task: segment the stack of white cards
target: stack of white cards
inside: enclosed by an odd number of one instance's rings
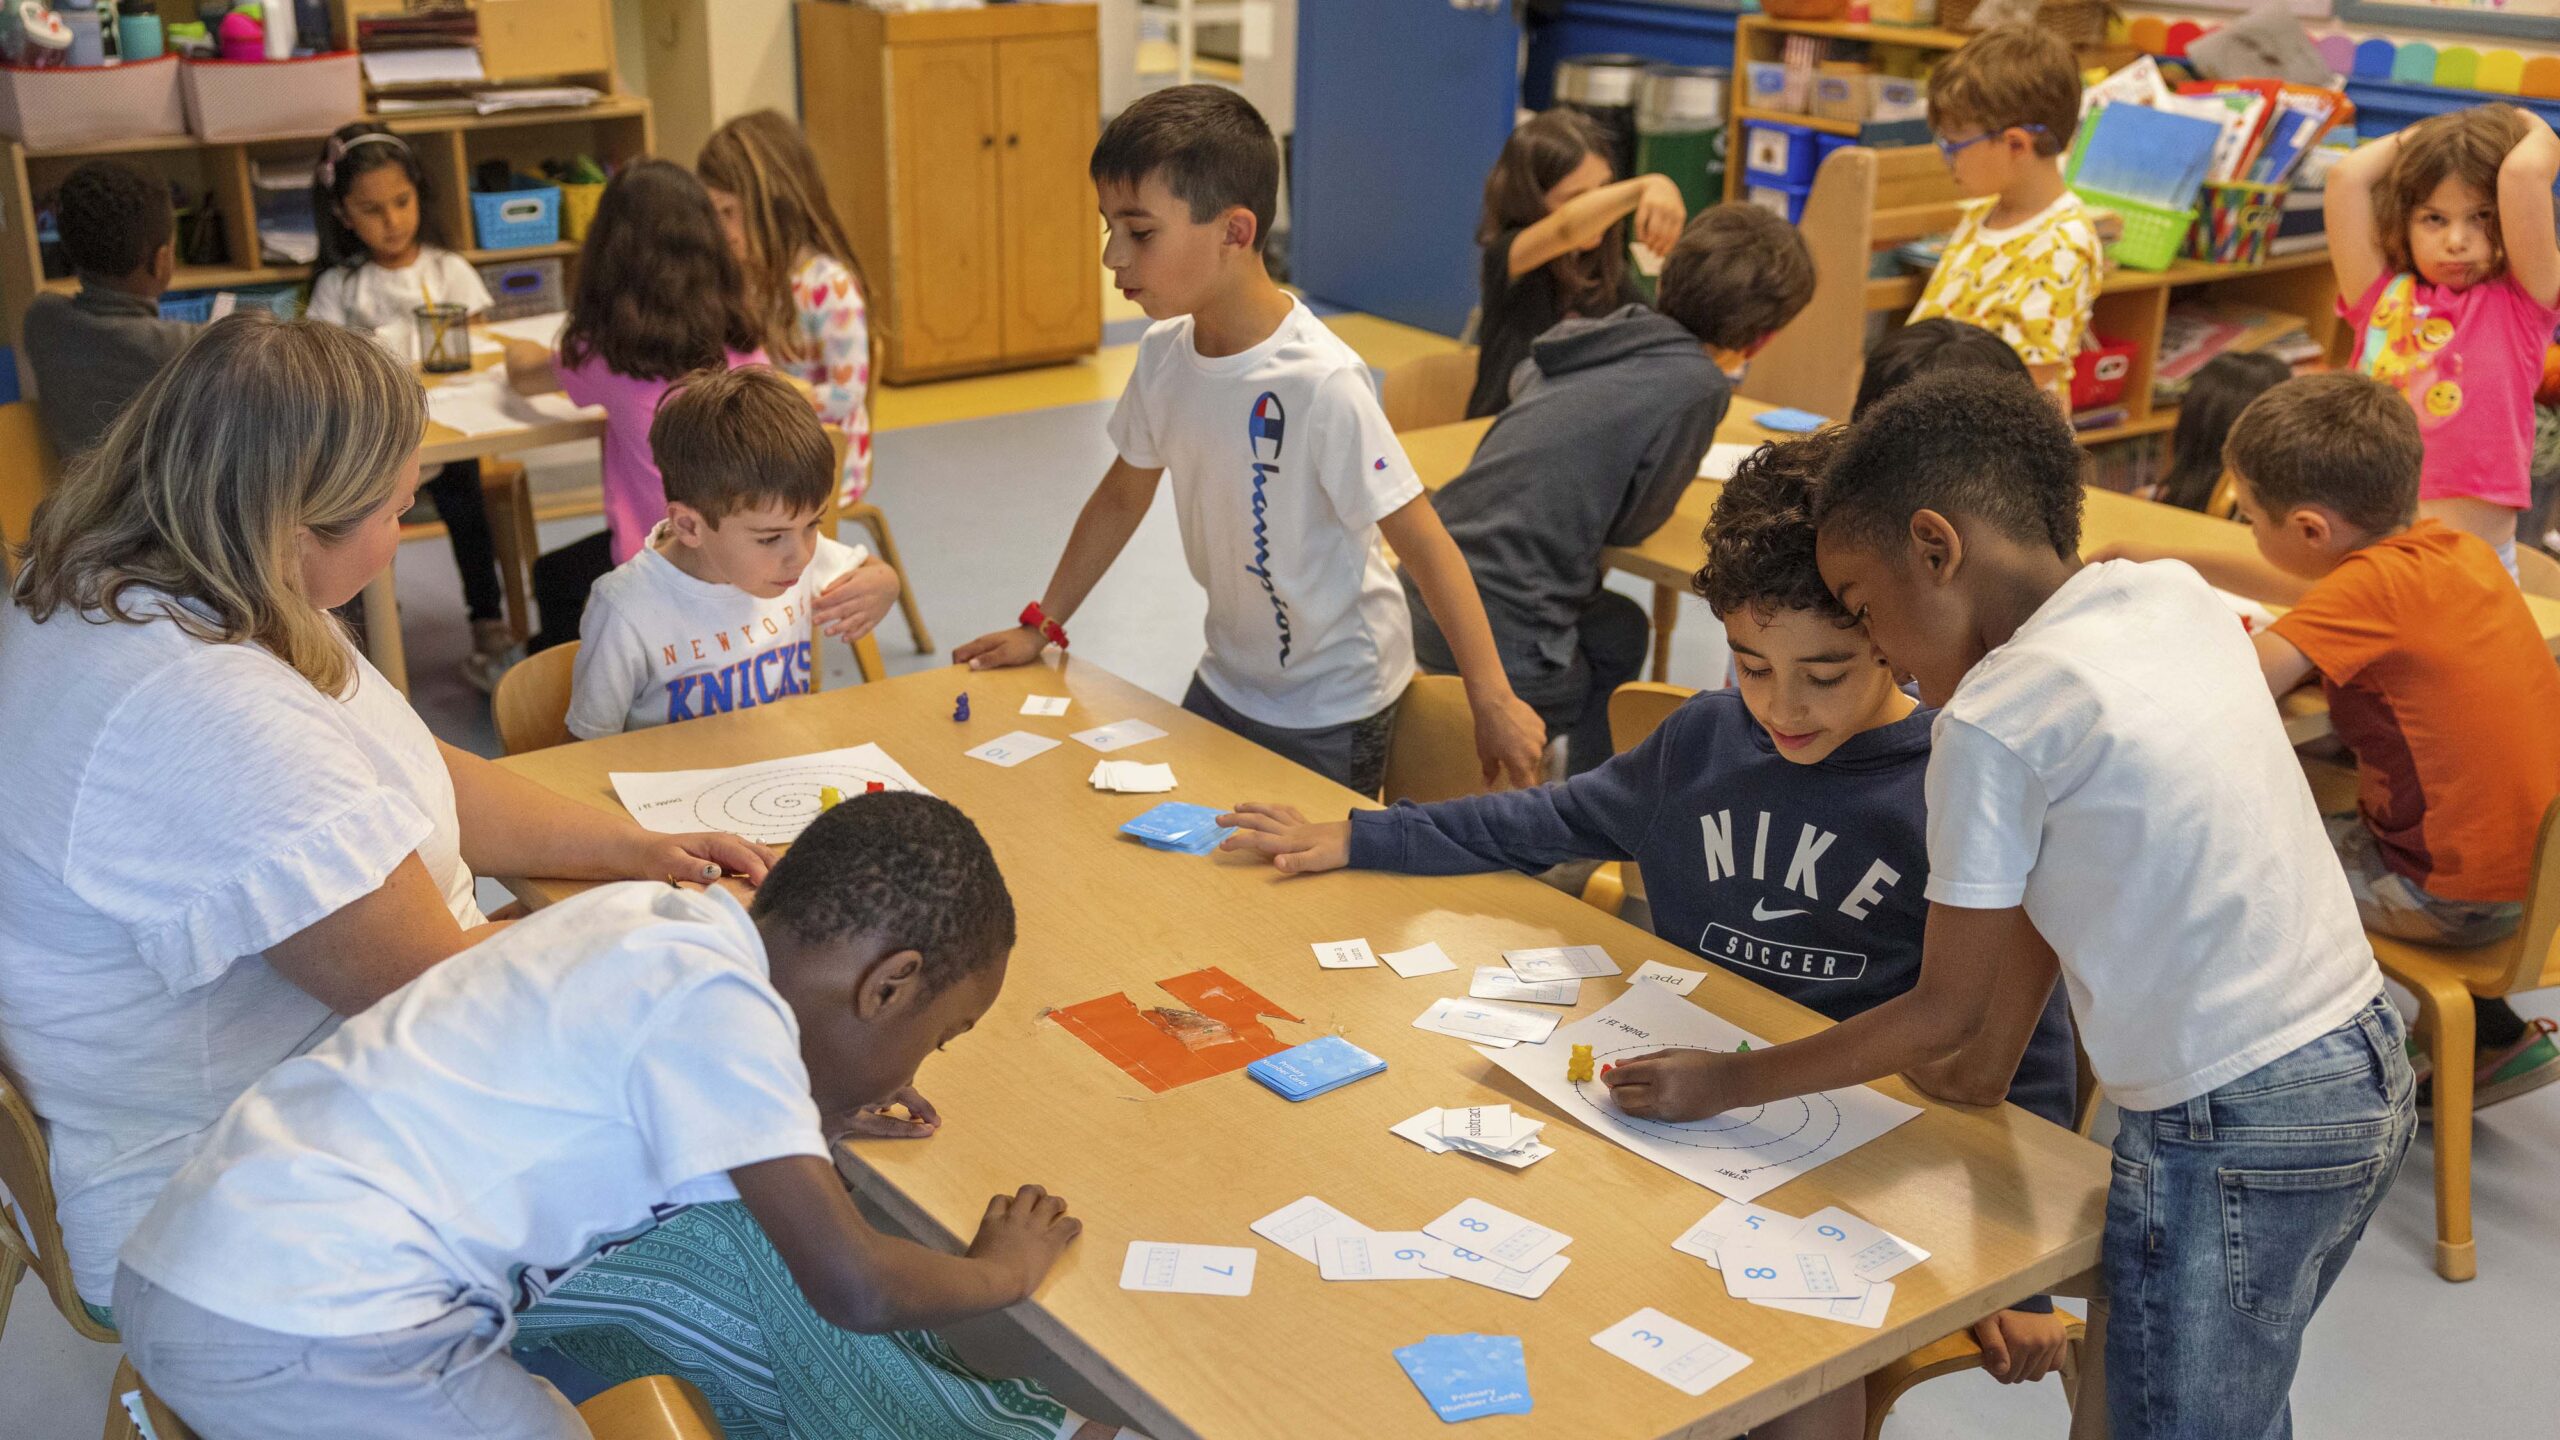
[[[1485,1047],[1506,1048],[1520,1043],[1541,1044],[1554,1032],[1558,1022],[1555,1015],[1528,1012],[1501,1005],[1479,1003],[1465,999],[1445,998],[1435,1001],[1414,1023],[1414,1027],[1475,1042]]]
[[[1729,1201],[1716,1207],[1673,1243],[1674,1248],[1700,1257],[1722,1272],[1730,1294],[1769,1307],[1878,1329],[1883,1324],[1893,1296],[1892,1277],[1926,1260],[1929,1253],[1835,1206],[1801,1219],[1748,1203]]]
[[[1091,785],[1099,790],[1133,794],[1170,792],[1176,788],[1176,781],[1170,764],[1104,760],[1097,763],[1089,778]]]
[[[1571,1238],[1472,1198],[1416,1231],[1374,1231],[1311,1195],[1252,1223],[1253,1231],[1315,1265],[1328,1281],[1419,1280],[1460,1279],[1530,1299],[1541,1297],[1571,1261],[1561,1253]]]
[[[1582,945],[1504,951],[1502,957],[1518,981],[1533,985],[1591,978],[1615,977],[1622,973],[1621,967],[1599,946]]]
[[[1519,1116],[1507,1105],[1428,1109],[1391,1128],[1391,1132],[1437,1154],[1454,1150],[1520,1169],[1555,1152],[1537,1138],[1545,1123]]]

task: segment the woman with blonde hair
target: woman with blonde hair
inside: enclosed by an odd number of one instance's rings
[[[831,202],[811,148],[798,126],[773,110],[762,110],[731,119],[714,132],[700,152],[696,168],[746,275],[749,307],[763,327],[763,348],[776,367],[808,384],[820,418],[847,436],[840,501],[849,506],[862,498],[870,483],[871,436],[867,397],[876,366],[867,279]]]
[[[727,834],[665,835],[560,796],[439,741],[331,616],[390,563],[418,483],[424,399],[417,381],[369,339],[337,326],[245,311],[208,328],[143,391],[38,511],[0,631],[0,1057],[48,1128],[58,1210],[78,1292],[105,1321],[120,1246],[217,1117],[264,1072],[495,927],[474,904],[474,873],[702,882],[733,872],[760,879],[771,852]]]

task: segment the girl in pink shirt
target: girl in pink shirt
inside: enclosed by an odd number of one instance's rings
[[[2365,144],[2330,172],[2325,209],[2342,315],[2356,331],[2355,368],[2398,389],[2413,406],[2425,444],[2419,511],[2492,543],[2513,574],[2517,515],[2530,504],[2529,473],[2534,427],[2533,395],[2560,310],[2560,243],[2555,243],[2553,186],[2560,173],[2560,140],[2544,120],[2512,105],[2494,104],[2443,115]]]
[[[764,362],[759,325],[746,304],[742,275],[706,191],[688,170],[668,161],[642,158],[624,167],[606,187],[577,261],[575,292],[557,354],[525,341],[508,342],[509,380],[520,393],[565,392],[574,402],[606,409],[601,475],[607,533],[545,556],[537,567],[543,632],[534,645],[575,637],[585,594],[596,578],[636,553],[668,507],[649,439],[650,427],[666,391],[690,372]]]

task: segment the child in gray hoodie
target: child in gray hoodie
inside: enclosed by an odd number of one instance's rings
[[[1601,556],[1606,546],[1639,544],[1665,523],[1693,479],[1730,402],[1729,378],[1810,300],[1815,277],[1809,253],[1794,229],[1768,212],[1737,203],[1705,209],[1686,225],[1659,278],[1659,310],[1631,304],[1600,317],[1567,319],[1541,336],[1511,378],[1511,400],[1462,473],[1431,497],[1435,510],[1470,564],[1511,686],[1555,734],[1566,735],[1569,773],[1583,774],[1610,756],[1605,704],[1613,689],[1638,675],[1647,646],[1648,619],[1636,603],[1603,588]],[[1455,660],[1424,604],[1412,603],[1416,660],[1429,673],[1455,673]]]

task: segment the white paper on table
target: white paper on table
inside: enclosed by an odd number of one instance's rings
[[[1577,1004],[1580,980],[1574,979],[1534,984],[1522,981],[1506,966],[1486,966],[1475,969],[1469,992],[1471,998],[1570,1006]]]
[[[1616,1110],[1602,1081],[1567,1082],[1564,1072],[1572,1044],[1589,1044],[1598,1063],[1611,1063],[1669,1047],[1731,1052],[1746,1041],[1759,1046],[1766,1042],[1658,985],[1632,985],[1600,1012],[1565,1025],[1541,1042],[1481,1052],[1569,1116],[1608,1139],[1728,1198],[1748,1201],[1919,1116],[1920,1110],[1862,1086],[1826,1091],[1685,1123],[1633,1119]]]
[[[1444,1141],[1462,1137],[1499,1148],[1507,1146],[1515,1131],[1515,1117],[1509,1105],[1442,1108],[1439,1130]]]
[[[426,385],[426,404],[430,419],[471,438],[555,423],[603,418],[602,407],[582,408],[556,393],[533,396],[518,395],[507,382],[503,367],[496,367]]]
[[[1131,1241],[1126,1254],[1119,1284],[1123,1289],[1170,1293],[1242,1296],[1250,1294],[1257,1255],[1251,1248]]]
[[[1166,732],[1150,723],[1133,718],[1075,733],[1071,738],[1097,751],[1108,752],[1165,736]]]
[[[1002,768],[1011,768],[1059,746],[1060,741],[1031,732],[1014,731],[963,752],[970,758],[978,759]]]
[[[1312,943],[1311,948],[1321,968],[1326,969],[1374,968],[1379,964],[1366,939],[1350,939],[1341,941]]]
[[[1307,1196],[1251,1223],[1252,1232],[1312,1263],[1317,1263],[1315,1240],[1320,1232],[1338,1226],[1360,1228],[1357,1222],[1317,1197]]]
[[[1829,1300],[1773,1298],[1756,1298],[1751,1303],[1771,1308],[1833,1320],[1869,1328],[1880,1328],[1887,1316],[1896,1287],[1889,1281],[1872,1284],[1860,1295]]]
[[[1638,981],[1658,985],[1674,994],[1686,995],[1695,990],[1705,977],[1704,972],[1679,969],[1656,961],[1645,961],[1630,978],[1630,983]]]
[[[1697,478],[1726,482],[1732,478],[1741,462],[1762,446],[1756,443],[1738,443],[1716,442],[1711,444],[1700,465]]]
[[[547,350],[555,350],[568,319],[566,312],[546,312],[541,314],[500,321],[480,322],[477,327],[478,332],[500,339],[520,340],[541,346]]]
[[[1802,1226],[1795,1216],[1744,1202],[1728,1200],[1718,1205],[1672,1242],[1673,1249],[1702,1258],[1711,1268],[1721,1269],[1720,1251],[1727,1244],[1766,1237],[1792,1237]]]
[[[1443,1111],[1437,1107],[1425,1110],[1390,1128],[1390,1132],[1419,1145],[1432,1154],[1446,1153],[1450,1148],[1439,1136],[1438,1131]]]
[[[1454,970],[1458,967],[1435,942],[1426,942],[1406,950],[1381,953],[1379,958],[1400,977],[1410,979]]]
[[[1790,1240],[1801,1249],[1820,1249],[1841,1259],[1850,1273],[1870,1282],[1883,1282],[1929,1259],[1928,1252],[1834,1205],[1806,1217]]]
[[[1094,788],[1112,792],[1134,794],[1167,793],[1178,787],[1170,764],[1143,764],[1135,762],[1104,760],[1098,762],[1088,779]]]
[[[1533,1300],[1542,1296],[1570,1263],[1570,1257],[1557,1253],[1529,1272],[1509,1268],[1476,1252],[1451,1245],[1426,1235],[1429,1246],[1423,1262],[1427,1267],[1453,1277]]]
[[[1364,1228],[1338,1226],[1324,1230],[1314,1237],[1320,1276],[1327,1281],[1358,1281],[1406,1279],[1439,1281],[1448,1277],[1423,1265],[1426,1252],[1419,1244],[1427,1238],[1416,1232],[1373,1232]]]
[[[1423,1234],[1480,1255],[1505,1268],[1531,1272],[1569,1245],[1572,1237],[1472,1197],[1422,1226]],[[1444,1135],[1448,1113],[1444,1108]]]
[[[836,788],[845,797],[861,795],[875,781],[892,790],[931,794],[875,744],[867,744],[732,767],[678,771],[612,772],[609,778],[619,799],[643,828],[668,835],[720,830],[768,845],[789,844],[820,814],[822,788]]]
[[[1598,945],[1581,945],[1504,951],[1501,957],[1517,978],[1528,983],[1546,983],[1570,979],[1615,977],[1622,973],[1621,967]]]
[[[1750,1358],[1658,1310],[1646,1307],[1592,1338],[1594,1344],[1691,1396],[1700,1396],[1751,1363]]]
[[[1069,697],[1033,695],[1025,698],[1021,711],[1025,715],[1056,717],[1064,715],[1069,707]]]
[[[1416,1027],[1491,1041],[1535,1044],[1549,1038],[1558,1022],[1554,1015],[1534,1014],[1498,1005],[1476,1003],[1465,999],[1445,998],[1435,1001],[1415,1023]]]
[[[1828,1253],[1803,1249],[1793,1241],[1733,1241],[1720,1248],[1720,1270],[1729,1294],[1737,1298],[1799,1298],[1827,1300],[1863,1296],[1869,1284],[1851,1274]]]

